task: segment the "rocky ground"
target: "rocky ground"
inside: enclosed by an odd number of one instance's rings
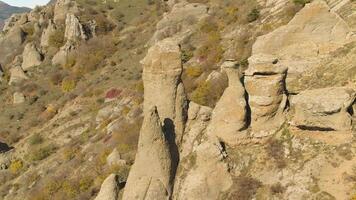
[[[0,97],[2,104],[0,108],[0,160],[0,198],[9,200],[72,199],[116,200],[147,199],[242,199],[336,199],[347,200],[356,198],[356,145],[355,141],[356,107],[356,24],[355,14],[356,2],[351,0],[244,0],[234,1],[204,0],[133,1],[125,0],[58,0],[50,5],[36,8],[29,13],[14,15],[7,21],[0,37],[0,58],[1,68]]]

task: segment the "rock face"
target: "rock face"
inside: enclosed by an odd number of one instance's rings
[[[6,62],[11,62],[11,60],[8,60],[14,55],[16,51],[14,51],[22,45],[25,39],[25,34],[21,28],[16,26],[17,27],[14,27],[3,37],[0,36],[0,63],[3,64]]]
[[[118,200],[118,194],[120,189],[119,186],[119,178],[117,175],[113,174],[109,175],[104,181],[102,185],[99,193],[95,199],[96,200]]]
[[[24,24],[28,22],[28,19],[27,14],[13,14],[10,18],[6,20],[4,25],[3,30],[4,32],[8,31],[15,26],[19,26]]]
[[[258,54],[249,58],[249,66],[245,73],[245,84],[246,90],[249,96],[248,98],[251,111],[251,127],[253,136],[258,137],[266,136],[271,134],[279,128],[283,124],[284,120],[283,113],[287,103],[287,97],[285,89],[285,81],[287,70],[283,63],[279,61],[276,57],[266,54]]]
[[[283,26],[266,35],[259,37],[253,47],[253,55],[260,54],[269,54],[272,52],[278,58],[285,60],[288,68],[287,89],[290,93],[298,93],[303,82],[299,82],[292,84],[288,84],[300,75],[302,75],[318,66],[323,58],[336,49],[344,45],[351,38],[352,32],[347,24],[337,14],[330,10],[330,9],[326,2],[321,0],[316,0],[311,3],[306,5],[286,26]]]
[[[43,56],[42,58],[42,56],[39,52],[34,43],[28,43],[25,47],[23,53],[22,58],[23,56],[22,69],[25,70],[25,71],[33,67],[38,66],[42,63]]]
[[[20,66],[16,66],[11,68],[10,67],[9,73],[10,71],[10,76],[9,85],[14,85],[19,83],[23,81],[24,80],[28,79],[28,78]]]
[[[73,14],[67,14],[65,23],[66,27],[65,32],[65,38],[68,40],[72,41],[76,41],[80,39],[86,40],[87,38],[86,33],[85,35],[84,29],[82,25],[79,21],[77,17]]]
[[[118,149],[114,149],[112,153],[107,157],[107,164],[110,166],[124,166],[126,165],[126,161],[122,159],[121,158],[120,153],[116,150]]]
[[[237,63],[233,61],[226,61],[221,67],[226,73],[228,75],[229,85],[226,89],[223,94],[212,113],[212,119],[210,124],[208,128],[208,134],[214,135],[216,136],[226,143],[231,144],[237,144],[241,138],[245,136],[241,131],[247,127],[247,106],[245,98],[245,90],[240,80],[242,76],[239,71],[236,67]]]
[[[181,142],[183,134],[185,121],[186,121],[186,98],[183,85],[181,79],[182,70],[181,53],[179,46],[174,40],[166,39],[158,43],[149,49],[146,57],[141,61],[143,65],[144,98],[144,113],[149,112],[149,109],[156,106],[163,125],[171,138],[175,139],[176,143],[178,147]]]
[[[48,26],[43,32],[41,38],[41,47],[48,47],[49,45],[50,36],[56,31],[56,27],[54,23],[50,20]]]
[[[352,106],[355,101],[356,95],[356,90],[351,88],[339,87],[334,88],[325,88],[321,89],[309,90],[304,91],[297,95],[291,98],[291,105],[295,112],[292,119],[291,124],[303,129],[312,130],[351,130],[352,126],[352,118],[351,113],[348,112]]]
[[[141,200],[170,199],[172,192],[172,161],[169,149],[169,146],[162,129],[161,121],[158,115],[157,109],[154,107],[145,113],[145,117],[143,123],[140,135],[138,149],[135,161],[130,171],[123,196],[123,200],[130,200],[134,199]],[[147,167],[149,164],[149,170]]]
[[[52,64],[55,65],[62,65],[62,66],[66,64],[69,53],[73,51],[76,48],[72,42],[68,41],[64,46],[60,48],[60,50],[56,53],[52,59]]]

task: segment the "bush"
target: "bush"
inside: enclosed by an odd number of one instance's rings
[[[108,90],[105,96],[106,99],[112,99],[116,98],[121,94],[122,90],[120,90],[113,88],[114,89],[110,89],[109,92]]]
[[[231,194],[231,199],[245,200],[249,200],[253,198],[257,191],[262,185],[263,184],[259,181],[251,177],[245,176],[239,176],[234,180],[235,184],[234,184],[236,188],[234,190]]]
[[[74,79],[70,78],[66,78],[64,79],[63,80],[61,86],[63,92],[67,93],[73,91],[75,89],[76,85],[76,83]]]
[[[188,77],[192,77],[195,78],[200,76],[203,72],[201,68],[197,66],[193,66],[186,68],[185,72]]]
[[[304,6],[306,6],[304,5],[311,2],[311,0],[293,0],[294,4]]]
[[[266,150],[268,155],[273,158],[276,162],[278,168],[282,168],[286,167],[286,164],[284,152],[284,148],[283,141],[278,140],[274,138],[273,138],[269,140],[268,139]]]
[[[37,134],[33,135],[33,136],[29,138],[29,143],[30,145],[34,145],[41,144],[43,142],[43,138],[40,134]]]
[[[60,27],[56,29],[54,33],[49,36],[49,45],[54,47],[59,48],[63,46],[65,42],[64,33],[64,28],[62,27]]]
[[[20,160],[16,160],[12,161],[9,167],[10,172],[14,174],[17,174],[22,170],[24,166],[22,161]]]
[[[50,144],[48,145],[43,147],[32,149],[31,153],[30,151],[29,159],[32,161],[39,161],[44,159],[48,157],[53,153],[56,151],[56,147],[52,144]]]
[[[248,15],[248,19],[247,17],[249,23],[256,21],[260,16],[260,11],[256,8],[254,8]]]

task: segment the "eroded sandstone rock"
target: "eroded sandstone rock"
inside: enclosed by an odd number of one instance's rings
[[[168,199],[172,196],[172,182],[174,174],[173,174],[171,154],[170,154],[168,142],[165,135],[162,130],[161,121],[158,115],[157,107],[152,107],[150,110],[146,111],[140,135],[138,149],[135,160],[130,172],[125,188],[123,196],[123,200],[134,200],[132,199],[143,200]]]
[[[320,89],[308,90],[304,91],[297,95],[291,98],[291,107],[295,112],[292,119],[291,124],[303,129],[312,130],[351,130],[352,126],[352,117],[349,111],[355,101],[356,95],[356,90],[352,88],[342,87],[337,87],[333,88],[324,88]]]
[[[246,133],[240,133],[243,129],[247,128],[247,106],[245,96],[245,90],[240,80],[242,77],[237,67],[237,63],[233,61],[226,61],[221,67],[226,73],[228,75],[229,85],[224,92],[213,111],[211,123],[208,127],[208,134],[214,135],[221,139],[224,142],[228,144],[237,144],[240,139],[246,136]]]
[[[283,123],[285,121],[283,113],[287,103],[287,97],[285,89],[285,80],[287,71],[287,67],[274,56],[267,54],[256,54],[249,58],[249,66],[245,73],[245,87],[248,94],[248,102],[251,112],[251,126],[253,137],[261,137],[269,135],[275,132]]]
[[[69,53],[76,49],[75,45],[72,42],[68,41],[67,41],[65,45],[62,47],[60,49],[54,56],[52,59],[52,64],[57,65],[62,65],[62,66],[66,64]]]
[[[86,40],[87,38],[86,33],[85,35],[84,29],[78,18],[73,14],[67,14],[65,23],[66,27],[64,36],[65,36],[66,39],[72,41],[76,41],[80,39]]]
[[[120,189],[119,186],[119,178],[117,175],[113,174],[112,174],[106,178],[102,184],[100,191],[95,199],[96,200],[118,200],[118,194]]]
[[[79,12],[79,10],[78,6],[76,2],[72,0],[57,0],[54,9],[54,19],[55,23],[62,22],[64,22],[68,13],[75,14]]]
[[[149,112],[149,109],[156,105],[162,123],[170,137],[172,137],[172,142],[175,140],[178,147],[181,142],[183,134],[185,121],[186,121],[186,108],[187,106],[185,93],[181,78],[182,71],[181,52],[178,44],[173,39],[166,39],[158,43],[149,49],[147,55],[141,62],[143,65],[144,98],[144,113]]]
[[[48,47],[50,44],[50,39],[51,35],[55,33],[56,29],[56,27],[54,23],[50,19],[48,26],[43,32],[41,38],[41,46],[44,47]]]

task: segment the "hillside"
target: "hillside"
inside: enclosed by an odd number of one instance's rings
[[[14,15],[8,20],[0,36],[0,200],[61,200],[65,199],[86,200],[253,200],[305,200],[348,200],[356,198],[356,29],[356,2],[350,0],[200,0],[57,0],[23,14]]]
[[[21,7],[17,7],[11,6],[1,1],[0,2],[0,29],[2,29],[4,25],[5,20],[9,18],[12,14],[19,13],[27,12],[31,10],[29,8]]]

